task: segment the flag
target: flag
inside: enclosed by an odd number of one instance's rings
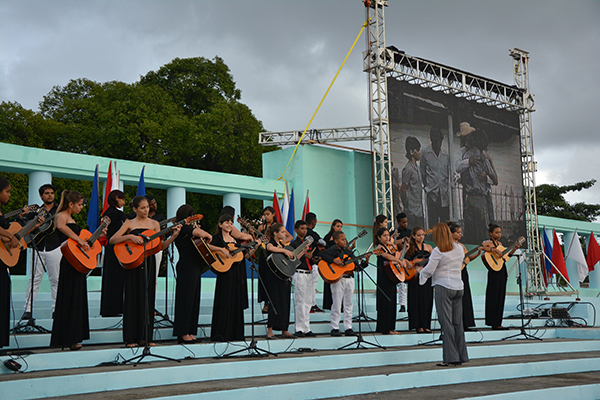
[[[576,229],[566,254],[566,258],[573,260],[577,265],[578,272],[579,282],[583,282],[588,274],[588,270],[586,258],[583,252],[577,233],[577,227]]]
[[[294,203],[294,193],[293,188],[292,190],[288,206],[288,214],[286,220],[287,221],[285,226],[287,231],[293,236],[295,220]]]
[[[103,206],[102,213],[103,213],[107,210],[109,206],[108,201],[108,196],[110,193],[112,189],[112,176],[113,178],[112,169],[112,161],[109,162],[109,167],[107,176],[107,180],[104,187],[104,193]]]
[[[278,201],[276,190],[274,192],[273,203],[273,207],[275,210],[275,212],[276,222],[281,223],[282,223],[282,218]]]
[[[99,186],[98,165],[96,165],[91,196],[89,203],[89,207],[88,211],[87,220],[88,229],[93,232],[98,228],[99,224]]]
[[[545,269],[548,274],[552,274],[552,262],[550,261],[552,258],[552,246],[547,235],[545,227],[543,229],[543,251],[546,256],[545,258],[544,256],[544,263]]]
[[[590,271],[594,271],[596,265],[600,260],[600,247],[597,242],[593,232],[591,232],[590,237],[588,244],[587,251],[587,257],[586,259],[589,272]]]
[[[136,196],[145,196],[146,194],[144,178],[144,172],[145,166],[143,166],[139,180],[137,188]]]
[[[566,267],[565,261],[558,237],[555,230],[553,230],[553,237],[552,258],[552,262],[556,268],[551,272],[556,273],[559,271],[566,280],[569,281],[568,273]]]
[[[281,212],[282,221],[281,223],[285,226],[287,227],[287,217],[288,215],[290,198],[289,193],[287,182],[286,182],[285,186],[285,190],[283,202]]]
[[[303,209],[302,214],[302,220],[306,221],[306,215],[310,212],[309,195],[309,191],[307,190],[306,198],[305,200]]]

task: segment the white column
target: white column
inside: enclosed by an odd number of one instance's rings
[[[28,204],[36,204],[41,205],[42,203],[39,193],[39,189],[43,184],[52,184],[52,175],[50,172],[42,171],[34,171],[29,174],[28,191]],[[27,251],[26,274],[30,276],[31,270],[31,251],[29,248]],[[57,205],[60,201],[60,193],[55,193],[55,199]]]
[[[574,232],[564,232],[564,253],[566,266],[570,284],[572,285],[574,289],[579,289],[580,287],[578,271],[577,263],[570,259],[566,258],[567,253],[572,240],[573,240]],[[575,240],[579,240],[576,237]]]
[[[589,288],[594,289],[600,289],[600,263],[595,265],[595,267],[594,271],[590,271],[589,274]],[[586,243],[589,243],[589,236],[586,241]]]
[[[166,217],[170,218],[175,216],[178,208],[186,203],[186,189],[182,187],[172,187],[167,189],[167,213]],[[173,260],[175,266],[179,257],[177,249],[174,243],[171,247],[173,254]],[[166,272],[166,278],[171,282],[170,278],[172,277],[171,265],[167,265]]]
[[[237,215],[241,215],[241,195],[238,193],[228,193],[223,196],[223,206],[232,206],[235,210],[234,220],[234,224],[239,230],[240,226],[237,222]]]

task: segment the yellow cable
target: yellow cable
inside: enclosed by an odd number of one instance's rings
[[[321,101],[310,120],[298,142],[281,176],[277,180],[283,179],[287,184],[287,181],[283,177],[295,154],[297,149],[311,124],[328,94],[330,90],[337,78],[344,65],[361,35],[364,29],[368,24],[370,17],[363,24],[361,29],[350,49],[328,88]]]

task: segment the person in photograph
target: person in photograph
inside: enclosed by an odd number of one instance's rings
[[[430,135],[431,145],[423,149],[421,156],[420,166],[423,185],[426,195],[428,215],[428,223],[427,227],[431,227],[440,222],[446,222],[449,218],[449,210],[450,200],[449,189],[450,161],[449,154],[442,147],[444,135],[440,129],[433,126],[430,130]]]
[[[423,188],[420,170],[417,163],[421,158],[421,152],[420,154],[421,145],[418,139],[412,136],[407,136],[405,143],[406,157],[408,161],[402,171],[402,183],[400,189],[400,193],[403,206],[409,220],[416,226],[424,226],[423,196]]]

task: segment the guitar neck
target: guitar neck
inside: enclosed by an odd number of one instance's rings
[[[22,238],[26,235],[31,231],[33,230],[34,226],[38,223],[39,219],[39,216],[37,216],[30,221],[18,232],[17,233],[18,238]]]
[[[36,210],[40,207],[36,205],[29,205],[31,206],[27,206],[4,214],[5,219],[9,219],[22,213],[26,207],[30,207],[30,211],[38,211]]]
[[[98,239],[102,233],[103,229],[110,223],[107,221],[103,221],[101,225],[97,228],[90,238],[87,241],[90,246],[94,246],[93,245]]]
[[[160,222],[159,223],[160,227],[166,226],[168,223],[173,222],[176,220],[176,217],[172,217],[172,218],[167,219]]]
[[[478,247],[475,247],[475,248],[471,250],[466,253],[465,252],[464,258],[471,256],[473,254],[478,251]]]
[[[349,259],[344,262],[344,265],[347,265],[356,261],[369,255],[373,253],[373,251],[370,251],[355,257]]]

